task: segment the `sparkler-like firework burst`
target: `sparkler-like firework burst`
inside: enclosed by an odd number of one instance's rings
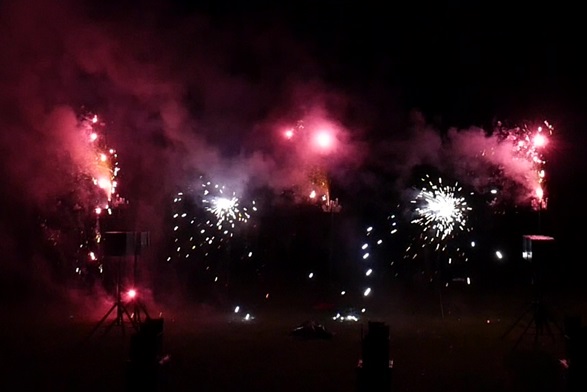
[[[457,183],[453,186],[443,184],[440,176],[437,183],[433,183],[427,174],[425,179],[421,179],[428,185],[422,188],[412,202],[417,205],[415,211],[418,217],[412,220],[412,223],[421,225],[424,231],[430,233],[433,239],[442,241],[451,236],[457,231],[463,231],[467,230],[467,212],[471,210],[463,196],[457,194],[463,189]]]
[[[549,122],[545,121],[541,124],[536,126],[525,125],[508,128],[501,123],[498,123],[496,132],[499,138],[503,141],[511,143],[515,158],[520,161],[525,163],[529,170],[527,181],[528,185],[532,193],[531,202],[533,208],[537,210],[546,208],[547,204],[547,195],[545,187],[546,179],[546,173],[545,169],[546,161],[544,152],[545,148],[549,141],[549,137],[553,134],[554,128]]]
[[[168,262],[177,259],[187,259],[195,256],[200,259],[220,255],[217,253],[227,246],[236,233],[240,226],[245,224],[257,210],[257,205],[254,200],[245,205],[235,192],[229,191],[226,186],[215,184],[200,177],[201,185],[184,192],[177,193],[174,199],[172,215],[173,219],[174,243],[174,253],[167,258]],[[252,251],[246,249],[246,258],[252,257]],[[207,269],[213,272],[211,266],[207,266]]]
[[[226,234],[233,235],[232,229],[240,222],[247,222],[251,216],[250,213],[256,211],[257,208],[254,200],[251,207],[241,206],[241,202],[235,192],[230,192],[224,185],[213,184],[209,181],[202,183],[203,193],[203,197],[202,201],[205,205],[205,209],[213,214],[216,218],[215,224],[220,231],[228,229]]]
[[[92,280],[103,272],[103,260],[100,244],[102,235],[100,219],[104,214],[111,215],[116,207],[125,202],[117,193],[117,178],[119,171],[117,151],[108,147],[105,138],[105,123],[99,120],[97,115],[87,113],[80,116],[75,131],[79,133],[80,142],[76,151],[78,159],[72,169],[74,188],[64,195],[59,196],[57,202],[58,210],[53,212],[53,217],[44,219],[41,225],[44,230],[46,239],[63,259],[60,263],[68,266],[75,275],[83,280]]]
[[[94,157],[88,161],[88,166],[84,168],[85,174],[90,176],[94,185],[101,189],[105,199],[97,203],[96,208],[109,208],[109,203],[116,203],[120,202],[116,193],[118,173],[120,169],[118,166],[117,153],[114,149],[107,147],[104,129],[105,124],[99,120],[97,115],[93,114],[89,114],[82,117],[80,123],[80,128],[91,152]]]
[[[464,281],[470,285],[470,278],[466,275],[467,267],[474,244],[469,235],[472,231],[469,221],[469,214],[472,210],[463,194],[465,190],[456,182],[451,185],[444,184],[442,177],[433,180],[428,174],[421,178],[422,184],[411,204],[415,206],[410,212],[416,216],[409,221],[418,231],[414,234],[408,233],[408,245],[402,257],[409,263],[403,266],[404,272],[418,277],[426,282],[439,281],[448,286],[449,282]]]
[[[89,166],[84,169],[83,175],[90,177],[93,184],[99,191],[96,199],[92,201],[91,210],[96,217],[92,224],[91,230],[87,230],[80,246],[81,255],[80,266],[75,268],[78,274],[82,274],[88,264],[97,266],[100,273],[103,273],[102,258],[100,250],[101,235],[100,218],[104,213],[112,214],[112,209],[124,203],[124,199],[120,197],[116,191],[118,183],[117,178],[120,169],[118,165],[118,156],[115,150],[107,146],[104,128],[106,123],[100,121],[96,114],[87,114],[81,117],[79,126],[93,156],[90,160]]]

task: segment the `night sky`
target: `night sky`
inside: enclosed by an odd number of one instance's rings
[[[488,2],[472,5],[468,2],[454,1],[432,5],[428,2],[386,5],[373,2],[297,1],[268,7],[260,2],[241,4],[220,3],[197,7],[178,4],[179,12],[203,12],[220,26],[237,26],[270,35],[275,26],[299,45],[304,55],[294,73],[308,79],[316,78],[334,90],[346,93],[352,103],[347,106],[347,120],[368,129],[368,136],[379,140],[408,126],[413,110],[422,111],[427,121],[442,129],[453,127],[466,128],[473,125],[488,129],[496,120],[517,122],[545,118],[557,128],[557,155],[549,163],[557,175],[554,181],[561,180],[569,187],[579,176],[569,175],[567,171],[584,174],[586,169],[581,156],[585,118],[585,61],[580,48],[583,30],[578,12],[571,7],[560,4],[518,6],[514,3]]]
[[[438,116],[446,126],[465,126],[482,123],[498,116],[543,114],[548,117],[562,111],[572,112],[580,108],[584,80],[582,76],[583,62],[580,50],[581,28],[575,19],[573,9],[557,5],[524,7],[506,6],[495,3],[472,6],[466,2],[454,1],[436,5],[420,3],[385,6],[369,2],[306,2],[302,1],[266,8],[256,5],[215,5],[202,8],[221,24],[248,25],[278,24],[294,35],[319,65],[320,76],[326,81],[342,88],[359,92],[372,99],[386,91],[397,99],[392,104],[403,109],[420,108],[431,116]]]
[[[583,238],[584,228],[571,226],[586,219],[584,210],[572,207],[581,201],[586,167],[583,156],[586,93],[585,62],[582,50],[582,25],[579,10],[551,4],[503,5],[493,2],[472,7],[468,2],[452,1],[437,5],[369,2],[299,1],[268,5],[261,2],[218,2],[193,4],[187,1],[59,2],[41,0],[25,5],[15,1],[1,1],[0,26],[0,90],[2,170],[0,184],[6,197],[2,220],[3,245],[15,261],[5,263],[11,270],[21,257],[35,258],[29,246],[28,230],[42,206],[71,187],[63,173],[80,164],[79,151],[69,132],[81,107],[103,114],[109,126],[108,140],[120,151],[125,195],[136,204],[134,227],[154,229],[162,224],[160,207],[172,191],[196,170],[217,174],[236,173],[245,181],[277,187],[286,176],[296,177],[296,170],[282,165],[279,153],[270,153],[275,130],[317,111],[337,123],[349,145],[333,164],[339,185],[386,191],[387,185],[375,176],[395,165],[385,153],[398,141],[409,137],[413,125],[430,127],[443,136],[450,129],[491,128],[496,121],[549,121],[556,129],[548,161],[551,202],[550,217],[568,246]],[[419,146],[413,142],[404,159],[408,162]],[[365,197],[356,189],[348,195]]]
[[[556,126],[556,140],[548,165],[553,172],[551,180],[560,193],[561,203],[577,198],[586,167],[582,154],[584,144],[586,91],[585,60],[581,50],[583,30],[578,11],[563,4],[538,4],[518,6],[514,3],[484,2],[474,5],[460,0],[431,5],[427,2],[386,5],[374,2],[331,1],[311,2],[300,1],[267,8],[259,5],[212,5],[201,8],[221,23],[242,25],[278,25],[293,36],[316,66],[310,72],[326,84],[349,95],[352,103],[348,105],[348,120],[368,129],[367,137],[382,140],[408,126],[412,113],[418,111],[441,131],[451,127],[466,128],[474,125],[487,129],[497,120],[518,122],[544,118]],[[576,212],[562,212],[570,225]]]

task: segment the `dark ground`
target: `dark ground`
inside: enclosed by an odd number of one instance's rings
[[[147,305],[150,315],[164,317],[163,354],[169,354],[170,361],[157,372],[158,391],[355,391],[357,384],[356,364],[361,355],[361,338],[369,320],[386,322],[390,329],[390,356],[394,363],[391,391],[565,391],[566,374],[559,361],[565,357],[565,341],[553,325],[556,336],[540,335],[535,343],[534,324],[523,334],[529,318],[516,323],[529,298],[525,289],[492,290],[481,293],[465,287],[443,290],[441,309],[438,293],[425,290],[392,288],[378,299],[360,322],[339,323],[331,319],[333,311],[309,306],[294,295],[289,298],[275,298],[255,309],[254,320],[246,322],[236,318],[229,308],[221,309],[203,305]],[[103,327],[85,340],[109,307],[107,303],[81,306],[54,304],[34,305],[5,306],[3,312],[0,365],[0,390],[97,391],[128,391],[125,375],[128,364],[130,327],[115,326],[105,335]],[[548,308],[554,311],[554,321],[562,326],[565,315],[584,315],[587,308],[579,289],[567,288],[548,297]],[[336,334],[331,340],[299,341],[288,336],[289,330],[306,320],[316,320]],[[514,324],[512,332],[502,336]]]

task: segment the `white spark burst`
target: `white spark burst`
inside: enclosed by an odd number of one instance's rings
[[[451,236],[458,231],[467,231],[467,213],[472,209],[468,205],[464,197],[458,194],[462,189],[456,182],[454,186],[443,185],[442,178],[438,178],[437,183],[432,182],[427,174],[426,179],[422,179],[426,185],[421,189],[416,197],[412,202],[417,205],[415,210],[417,217],[411,222],[422,226],[423,230],[432,233],[432,238],[441,241]]]
[[[235,192],[228,192],[225,186],[221,185],[214,185],[210,182],[206,182],[201,185],[204,189],[202,202],[203,202],[206,210],[214,214],[217,219],[215,225],[221,230],[226,224],[231,232],[237,222],[247,222],[250,217],[249,208],[241,206],[240,201]],[[253,200],[251,210],[256,210],[255,202]]]

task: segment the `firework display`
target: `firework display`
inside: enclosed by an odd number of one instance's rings
[[[80,162],[72,171],[74,188],[68,194],[58,198],[57,209],[52,217],[44,218],[41,224],[46,239],[52,247],[59,250],[59,263],[67,265],[75,275],[84,280],[92,281],[103,272],[103,258],[100,246],[102,234],[101,221],[104,215],[112,215],[113,210],[126,202],[117,192],[119,168],[117,152],[107,145],[105,129],[106,125],[94,114],[89,113],[80,116],[75,131],[79,133],[81,157]]]
[[[440,176],[435,184],[427,174],[422,180],[424,185],[419,191],[416,197],[412,202],[415,206],[415,214],[418,216],[411,222],[421,226],[425,240],[437,243],[436,249],[438,250],[446,239],[454,236],[456,232],[467,230],[467,213],[472,209],[467,204],[465,197],[458,194],[463,190],[457,183],[454,185],[444,185]]]
[[[548,195],[546,189],[546,182],[547,178],[545,168],[546,164],[545,149],[554,131],[554,127],[547,121],[545,121],[539,125],[530,125],[525,123],[521,126],[509,127],[500,122],[498,122],[495,132],[500,141],[510,145],[514,155],[514,159],[526,168],[525,179],[525,184],[531,194],[529,198],[533,208],[537,210],[547,208]]]
[[[253,212],[257,210],[254,199],[251,203],[251,207],[241,206],[241,202],[235,192],[231,192],[223,185],[213,184],[209,181],[202,183],[203,193],[202,201],[205,205],[205,209],[213,214],[216,218],[214,225],[221,232],[232,237],[233,231],[238,223],[243,222],[247,222]]]
[[[367,311],[369,299],[377,293],[376,285],[380,283],[383,277],[391,272],[396,278],[398,274],[398,264],[395,257],[400,250],[399,244],[396,239],[399,228],[398,218],[396,214],[389,214],[385,219],[369,225],[363,228],[357,244],[358,249],[353,249],[352,253],[355,263],[352,267],[352,283],[343,285],[338,292],[340,305],[332,320],[343,322],[348,321],[359,321]]]
[[[112,214],[112,209],[117,207],[125,202],[117,192],[118,181],[117,180],[119,172],[118,157],[116,150],[108,147],[106,139],[105,128],[105,123],[99,120],[98,116],[94,114],[89,114],[81,118],[80,128],[90,147],[90,151],[94,154],[94,158],[87,170],[87,175],[91,176],[91,183],[101,191],[97,193],[97,197],[93,202],[94,204],[92,209],[95,215],[95,222],[92,229],[86,233],[85,238],[80,246],[80,250],[83,254],[87,252],[88,261],[98,266],[100,272],[103,272],[102,259],[100,248],[101,234],[100,219],[103,214]],[[78,273],[82,273],[84,263],[82,262],[82,268],[77,269]]]
[[[297,198],[312,204],[317,204],[321,206],[325,209],[330,209],[333,202],[338,203],[331,200],[330,189],[330,183],[324,163],[323,158],[333,152],[336,147],[336,138],[333,131],[324,126],[320,127],[307,127],[302,120],[299,120],[294,127],[286,129],[283,133],[284,138],[290,143],[295,152],[295,160],[296,164],[302,167],[305,174],[303,180],[299,183],[294,185],[294,192]]]
[[[113,196],[117,196],[116,193],[117,182],[116,180],[119,170],[116,151],[112,148],[108,148],[106,144],[104,128],[105,124],[99,120],[97,115],[90,115],[82,118],[80,127],[87,141],[95,155],[94,164],[88,167],[88,174],[92,176],[92,182],[98,187],[103,190],[105,200],[95,208],[103,207],[109,209],[109,203],[113,201]]]
[[[385,219],[381,218],[380,206],[369,206],[369,218],[361,217],[358,236],[339,246],[336,241],[349,233],[343,226],[350,221],[332,217],[342,209],[340,203],[331,197],[331,180],[327,174],[332,164],[330,158],[340,140],[335,132],[324,126],[310,126],[299,120],[295,126],[282,133],[291,156],[284,155],[284,163],[292,165],[295,199],[308,215],[306,221],[283,215],[293,220],[282,224],[313,224],[316,230],[299,235],[300,227],[290,231],[271,252],[258,248],[250,233],[256,231],[258,204],[252,197],[206,175],[196,175],[191,183],[173,194],[170,205],[168,243],[161,261],[183,272],[186,286],[197,286],[206,281],[206,290],[234,285],[233,281],[269,276],[267,265],[276,261],[267,259],[280,257],[279,251],[290,252],[296,247],[309,247],[302,252],[288,258],[311,288],[324,291],[326,282],[336,289],[334,294],[343,305],[333,318],[338,321],[357,321],[366,310],[368,302],[381,291],[381,286],[388,278],[409,279],[419,274],[431,280],[439,277],[445,282],[460,280],[471,283],[467,268],[462,267],[472,259],[472,251],[479,252],[479,244],[488,250],[495,263],[505,263],[505,250],[485,241],[475,242],[472,236],[475,215],[493,207],[482,200],[486,195],[455,166],[437,167],[432,164],[410,165],[412,179],[418,180],[407,200],[405,185],[387,201],[395,204],[395,213],[386,212]],[[61,256],[73,260],[76,275],[102,274],[103,265],[100,247],[103,220],[126,201],[118,195],[118,154],[107,144],[105,124],[94,113],[80,116],[78,128],[86,157],[75,173],[78,198],[71,203],[78,225],[74,256]],[[508,128],[501,125],[494,135],[476,135],[475,144],[466,157],[477,159],[480,183],[494,185],[488,193],[497,197],[503,194],[508,181],[534,190],[533,208],[545,209],[547,200],[544,150],[554,128],[546,122],[541,126]],[[245,297],[233,297],[233,317],[247,321],[255,319]],[[63,247],[63,231],[59,226],[45,222],[43,227],[47,238],[56,248]],[[471,143],[464,143],[457,148],[464,152]],[[519,176],[511,176],[514,165]],[[254,272],[245,272],[244,263]],[[461,140],[472,136],[464,133]],[[268,299],[268,290],[262,293]],[[497,170],[486,171],[488,166]]]
[[[198,180],[199,185],[193,186],[185,192],[178,192],[173,199],[172,216],[173,238],[173,253],[166,258],[168,262],[175,260],[196,259],[192,262],[207,260],[205,269],[210,272],[218,271],[218,260],[226,256],[226,249],[231,244],[230,240],[238,233],[239,229],[247,223],[253,214],[257,213],[257,205],[254,199],[249,202],[243,201],[234,191],[230,191],[227,186],[213,183],[200,176]],[[250,259],[253,255],[252,250],[247,249],[246,257]],[[212,280],[219,281],[218,275],[213,275]]]
[[[411,216],[404,229],[403,237],[407,244],[403,253],[403,264],[397,266],[397,270],[407,276],[417,276],[429,282],[440,279],[446,284],[450,282],[465,279],[470,285],[470,278],[461,276],[466,271],[473,243],[469,235],[472,231],[469,221],[469,215],[473,210],[465,198],[463,188],[456,182],[451,185],[445,184],[441,176],[433,179],[428,173],[420,179],[421,185],[416,191],[416,195],[409,203],[411,207],[407,212],[407,216]]]

